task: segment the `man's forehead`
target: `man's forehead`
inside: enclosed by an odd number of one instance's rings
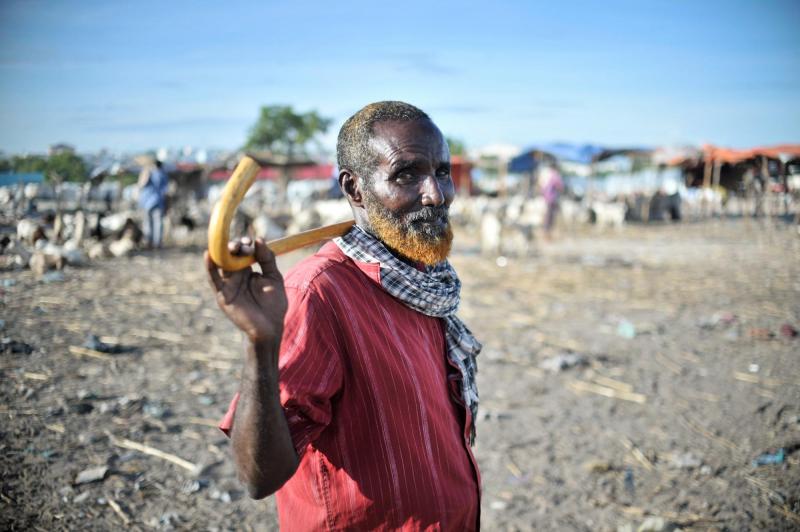
[[[382,121],[375,124],[373,128],[373,134],[371,140],[371,145],[379,154],[386,155],[393,154],[400,155],[405,150],[430,152],[437,156],[446,156],[445,141],[439,129],[432,121],[425,119],[420,120],[398,121]]]

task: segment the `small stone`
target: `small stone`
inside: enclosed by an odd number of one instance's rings
[[[58,270],[54,270],[46,273],[42,276],[41,280],[46,283],[53,283],[62,282],[65,280],[65,276],[63,272]]]
[[[668,523],[661,517],[652,516],[647,518],[646,518],[644,522],[637,528],[637,532],[660,532],[668,530]]]
[[[681,454],[673,454],[670,458],[669,466],[678,469],[692,469],[700,467],[702,464],[702,460],[689,452]]]
[[[490,503],[490,508],[493,510],[501,511],[506,509],[507,507],[507,503],[503,501],[495,500]]]
[[[81,504],[87,501],[90,496],[90,492],[86,491],[78,495],[73,499],[73,503],[77,504]]]
[[[539,363],[539,368],[552,372],[558,372],[577,366],[582,366],[587,364],[586,357],[578,354],[571,353],[567,353],[548,358]]]
[[[109,469],[107,466],[98,466],[81,471],[77,476],[74,482],[75,485],[79,485],[104,480]]]

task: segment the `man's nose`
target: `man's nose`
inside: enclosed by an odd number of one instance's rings
[[[444,202],[444,196],[441,185],[435,176],[428,176],[423,180],[422,199],[422,204],[424,205],[441,206]]]

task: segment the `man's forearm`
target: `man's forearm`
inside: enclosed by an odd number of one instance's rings
[[[279,341],[272,343],[249,344],[245,359],[240,394],[233,425],[232,435],[234,455],[241,480],[246,483],[251,497],[259,499],[275,493],[297,470],[298,458],[294,448],[279,398],[277,359]]]

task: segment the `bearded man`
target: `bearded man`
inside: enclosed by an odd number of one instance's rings
[[[206,254],[209,279],[221,309],[249,338],[240,389],[220,427],[231,436],[238,473],[253,498],[263,498],[275,492],[282,530],[474,530],[479,528],[480,475],[471,450],[478,402],[475,358],[481,346],[455,314],[459,301],[460,281],[446,259],[453,239],[447,211],[454,197],[448,146],[436,125],[419,109],[403,102],[381,102],[368,105],[347,120],[338,135],[339,186],[352,207],[356,223],[353,229],[292,269],[283,281],[272,254],[262,241],[239,240],[228,245],[234,254],[254,256],[262,271],[221,272]]]

